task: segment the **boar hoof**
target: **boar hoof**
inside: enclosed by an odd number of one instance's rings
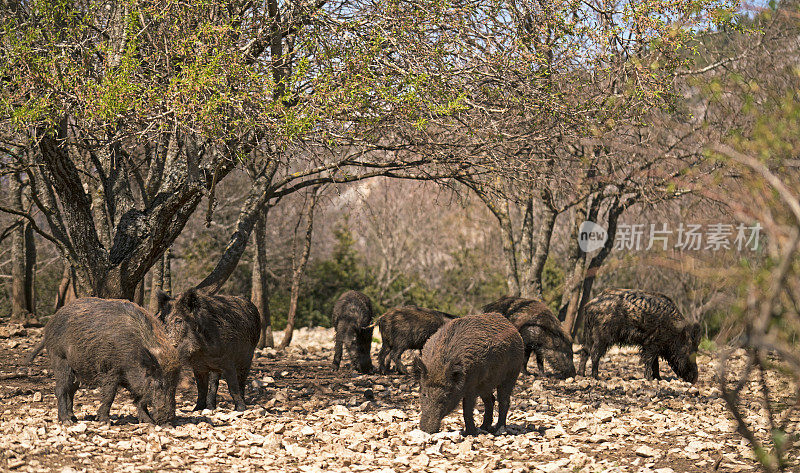
[[[463,436],[477,436],[483,434],[489,434],[490,432],[481,428],[474,428],[470,430],[463,430],[459,432]]]
[[[243,403],[239,404],[236,404],[235,409],[237,411],[245,411],[247,408],[245,404]]]

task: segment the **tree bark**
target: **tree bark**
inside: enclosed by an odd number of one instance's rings
[[[164,256],[162,259],[154,264],[152,268],[151,285],[149,303],[148,309],[151,314],[154,314],[158,312],[158,295],[159,291],[163,291],[164,275]]]
[[[289,310],[287,316],[287,325],[279,349],[283,350],[289,345],[292,339],[296,316],[301,279],[310,253],[313,229],[313,216],[318,197],[319,187],[315,187],[311,192],[306,211],[307,219],[307,224],[303,250],[299,259],[293,265],[292,283],[291,285]],[[296,257],[296,239],[295,242],[295,251],[293,252]]]
[[[550,242],[557,215],[556,210],[546,198],[540,202],[540,208],[535,219],[526,219],[524,223],[523,234],[529,234],[531,242],[529,262],[522,272],[521,293],[523,297],[539,299],[543,298],[542,274],[549,252]],[[531,229],[535,224],[536,230]]]
[[[11,241],[11,258],[12,262],[10,287],[11,313],[11,321],[24,322],[28,317],[26,290],[26,266],[25,243],[25,225],[21,224],[12,230]],[[19,173],[13,173],[9,179],[9,192],[8,196],[10,207],[19,212],[23,212],[22,195],[23,188]]]
[[[25,287],[26,309],[29,315],[35,317],[36,313],[36,297],[35,290],[36,268],[36,261],[37,257],[36,246],[32,224],[28,223],[25,226]]]
[[[167,248],[162,258],[163,266],[163,279],[162,290],[171,295],[173,292],[171,274],[171,267],[172,253],[171,248]]]
[[[57,310],[71,301],[77,298],[77,295],[74,284],[74,272],[69,264],[65,263],[62,279],[59,285],[54,306],[54,309]]]
[[[255,243],[255,248],[252,272],[252,280],[251,299],[253,303],[258,309],[261,316],[261,332],[257,348],[274,347],[274,340],[271,323],[271,315],[269,306],[270,292],[267,278],[266,257],[266,231],[267,209],[259,216],[256,223],[254,235]]]
[[[576,207],[573,223],[573,230],[571,234],[569,263],[572,268],[566,281],[559,311],[559,317],[566,332],[571,334],[575,323],[577,305],[580,300],[582,284],[585,275],[587,254],[580,249],[578,236],[579,226],[584,220],[593,220],[597,212],[598,197],[592,193]]]
[[[142,277],[136,285],[135,291],[134,293],[133,302],[142,307],[144,306],[145,281]]]

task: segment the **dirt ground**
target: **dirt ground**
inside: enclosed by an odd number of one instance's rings
[[[441,433],[429,435],[418,430],[418,385],[410,378],[398,375],[383,376],[331,371],[332,331],[323,329],[301,329],[285,354],[269,349],[257,352],[247,394],[248,411],[235,413],[224,382],[220,384],[221,403],[215,411],[192,412],[196,391],[186,372],[178,393],[178,422],[174,428],[137,424],[131,398],[122,390],[112,406],[112,425],[92,421],[99,404],[97,391],[82,389],[75,396],[78,424],[63,428],[57,421],[55,401],[46,353],[27,366],[23,357],[41,337],[41,328],[27,328],[23,333],[0,326],[9,337],[0,339],[0,469],[19,471],[318,471],[547,472],[735,472],[756,470],[748,448],[734,430],[712,378],[714,363],[709,353],[699,355],[700,381],[694,386],[677,379],[663,362],[661,382],[641,380],[642,372],[635,349],[614,349],[602,360],[599,381],[581,377],[565,380],[535,376],[521,377],[513,396],[507,433],[463,438],[460,408],[446,419]]]

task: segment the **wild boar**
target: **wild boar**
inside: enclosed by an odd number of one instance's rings
[[[483,307],[483,312],[497,312],[507,317],[519,331],[525,344],[525,359],[523,367],[524,374],[528,374],[527,366],[531,353],[535,354],[539,373],[545,375],[544,360],[548,362],[555,371],[558,376],[564,378],[573,377],[576,373],[574,364],[571,339],[561,326],[557,318],[543,302],[536,300],[510,296],[506,296]]]
[[[390,361],[393,361],[396,369],[403,374],[410,374],[401,361],[401,355],[408,349],[422,349],[426,341],[444,324],[456,316],[431,309],[414,306],[405,306],[391,309],[379,317],[376,323],[381,333],[382,345],[378,357],[380,373],[389,373]]]
[[[339,369],[342,357],[343,346],[346,345],[350,358],[350,362],[354,369],[362,373],[368,373],[372,371],[372,364],[370,356],[373,328],[371,324],[374,313],[372,302],[366,295],[357,291],[350,290],[341,295],[334,305],[332,316],[332,324],[335,329],[335,343],[333,363],[334,369]]]
[[[420,402],[421,406],[420,429],[430,433],[439,432],[442,419],[456,408],[458,402],[462,403],[465,431],[468,436],[479,433],[473,419],[473,411],[477,397],[481,397],[484,405],[484,418],[480,428],[486,431],[495,431],[505,425],[510,403],[510,397],[523,363],[524,348],[522,339],[517,329],[500,314],[491,313],[461,317],[448,322],[427,341],[420,356],[414,358],[415,375],[420,379]],[[495,399],[494,390],[497,390],[498,420],[495,426],[491,426]]]
[[[139,421],[161,424],[172,422],[175,416],[175,393],[181,367],[178,355],[158,320],[136,304],[125,300],[112,300],[87,297],[74,300],[59,309],[45,325],[43,339],[28,357],[30,363],[43,348],[47,349],[55,381],[55,392],[58,408],[58,418],[61,423],[70,424],[77,421],[73,411],[74,394],[80,386],[101,388],[101,403],[97,416],[98,421],[109,422],[110,409],[120,385],[130,392],[136,405]]]
[[[197,400],[194,410],[215,409],[217,402],[217,392],[220,376],[225,379],[237,411],[247,409],[244,397],[247,378],[260,334],[260,318],[257,308],[248,300],[236,296],[212,295],[193,288],[173,298],[163,292],[159,293],[159,317],[166,326],[167,332],[177,348],[182,361],[192,368],[197,383]]]
[[[695,358],[700,340],[701,330],[699,323],[691,321],[681,314],[673,301],[663,294],[629,289],[606,289],[584,306],[584,321],[583,344],[579,369],[580,375],[585,375],[586,361],[591,356],[592,362],[592,377],[598,378],[599,360],[613,344],[639,346],[646,379],[660,379],[658,357],[664,358],[679,377],[694,384],[698,377],[698,369]]]

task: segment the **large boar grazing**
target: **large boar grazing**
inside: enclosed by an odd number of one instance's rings
[[[439,431],[442,419],[462,402],[465,430],[466,435],[474,435],[478,433],[473,420],[473,411],[477,397],[481,397],[484,405],[484,417],[481,430],[494,431],[504,426],[510,405],[510,397],[523,363],[524,348],[522,339],[518,331],[509,321],[499,314],[490,313],[457,318],[447,323],[431,337],[424,346],[421,356],[414,359],[414,372],[420,380],[420,400],[421,408],[420,429],[430,433]],[[498,410],[498,420],[496,426],[491,427],[495,396],[497,390]]]
[[[334,369],[339,369],[342,357],[343,346],[346,345],[350,358],[350,362],[353,368],[363,373],[372,372],[372,364],[370,356],[373,328],[371,324],[374,312],[370,299],[361,292],[350,290],[341,295],[334,305],[332,316],[332,323],[335,329],[335,342],[333,363]]]
[[[587,358],[592,357],[592,376],[597,379],[600,358],[604,355],[609,347],[616,344],[641,346],[641,359],[644,365],[645,377],[649,379],[660,379],[658,357],[664,358],[677,375],[688,382],[694,383],[699,375],[695,357],[701,333],[699,324],[689,320],[681,314],[672,300],[661,294],[629,289],[607,289],[586,304],[584,316],[583,348],[581,354],[579,372],[584,376]]]
[[[450,314],[430,309],[413,306],[406,306],[391,309],[382,315],[376,322],[381,334],[382,344],[379,356],[379,369],[381,373],[388,373],[392,360],[398,371],[408,375],[408,371],[401,361],[401,355],[408,349],[422,349],[426,341],[444,324],[456,317]]]
[[[220,377],[224,378],[234,402],[236,411],[246,410],[244,397],[246,382],[256,345],[260,335],[260,317],[257,309],[250,301],[234,296],[211,295],[192,288],[174,299],[164,293],[159,293],[159,317],[163,322],[184,363],[192,368],[197,383],[197,401],[194,410],[215,409],[217,400],[216,396]]]
[[[528,375],[527,364],[531,354],[535,354],[537,364],[540,374],[544,374],[544,360],[546,360],[560,377],[567,378],[575,375],[575,369],[573,361],[572,344],[570,338],[561,326],[560,322],[545,304],[541,301],[510,296],[506,296],[483,307],[484,312],[497,312],[507,317],[519,331],[525,344],[525,358],[523,370]]]
[[[102,422],[108,422],[111,406],[119,386],[126,388],[131,394],[136,405],[140,421],[160,424],[173,422],[175,414],[175,393],[181,368],[178,354],[165,333],[160,322],[137,305],[126,300],[108,300],[89,297],[74,300],[61,308],[52,316],[45,327],[43,340],[28,357],[30,362],[45,347],[48,352],[54,377],[59,421],[68,424],[77,421],[73,411],[74,395],[80,385],[87,387],[99,387],[101,391],[101,404],[96,418]]]

